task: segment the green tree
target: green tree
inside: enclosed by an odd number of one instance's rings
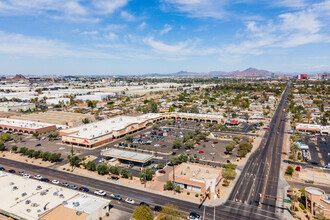
[[[241,139],[240,137],[236,136],[234,136],[233,139],[233,141],[237,143],[238,144]]]
[[[291,177],[294,171],[293,167],[289,165],[286,170],[286,174],[290,175]]]
[[[73,166],[79,167],[81,162],[82,162],[82,159],[77,156],[74,156],[68,155],[68,159],[70,164],[73,168]],[[45,153],[47,153],[46,151]],[[44,158],[44,155],[43,156]]]
[[[172,145],[173,149],[177,149],[181,148],[182,144],[182,143],[180,139],[177,139],[173,141],[173,147]]]
[[[109,173],[109,168],[104,164],[99,164],[96,168],[96,169],[98,173],[98,174],[103,175]]]
[[[233,151],[234,147],[235,146],[231,144],[229,145],[228,145],[224,148],[226,148],[226,152],[229,154]]]
[[[88,124],[89,123],[89,119],[88,118],[84,118],[83,120],[82,118],[82,123],[84,124]]]
[[[120,175],[124,178],[128,178],[130,173],[126,168],[124,168],[120,171]]]
[[[165,204],[161,212],[161,213],[165,214],[158,219],[160,220],[174,220],[179,219],[179,214],[178,207],[174,205],[170,204]]]
[[[96,165],[95,161],[88,161],[85,165],[85,167],[87,170],[94,171],[96,170]]]
[[[185,148],[190,149],[192,149],[194,147],[194,143],[190,141],[186,141],[188,142],[185,142]]]
[[[33,157],[37,159],[41,157],[42,155],[42,151],[40,150],[38,150],[33,153]]]
[[[12,153],[13,152],[16,152],[18,148],[16,145],[13,145],[11,148]]]
[[[7,133],[1,136],[0,137],[0,141],[1,141],[5,142],[10,140],[12,138],[11,135],[12,134]]]
[[[154,220],[154,216],[152,211],[151,211],[150,207],[149,207],[145,205],[143,205],[135,207],[134,211],[132,215],[132,217],[136,220]]]
[[[38,138],[39,134],[40,133],[36,132],[32,134],[33,137]]]
[[[112,174],[119,175],[120,172],[118,167],[114,166],[111,166],[109,169],[110,173]]]
[[[234,179],[236,176],[236,171],[234,169],[226,168],[223,170],[223,174],[222,174],[224,178],[229,179]]]
[[[163,187],[165,191],[166,190],[169,190],[170,191],[174,189],[174,186],[173,181],[168,180],[168,182],[167,180]]]
[[[170,106],[169,108],[169,112],[174,112],[175,110],[173,106]]]
[[[155,172],[155,171],[149,168],[146,168],[140,172],[139,175],[141,182],[145,182],[144,181],[146,175],[146,181],[148,181],[152,180],[153,176],[153,175]]]

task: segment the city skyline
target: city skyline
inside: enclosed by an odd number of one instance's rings
[[[157,1],[113,0],[86,1],[72,0],[67,1],[57,0],[34,0],[27,3],[22,0],[1,0],[0,5],[0,56],[1,74],[100,74],[119,75],[126,74],[171,73],[181,71],[201,72],[242,70],[251,67],[282,73],[305,72],[322,72],[330,69],[330,38],[329,27],[330,1],[284,0],[274,2],[249,0],[222,1],[210,0],[163,0]]]

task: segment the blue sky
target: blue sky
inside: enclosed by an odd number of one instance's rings
[[[278,72],[314,72],[330,70],[330,0],[278,0],[274,1],[264,0],[0,0],[0,74],[107,74],[111,75],[122,74],[169,73],[183,70],[197,72],[242,70],[249,67],[253,67]]]

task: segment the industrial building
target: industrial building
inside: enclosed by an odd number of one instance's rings
[[[30,109],[31,110],[35,108],[36,107],[34,103],[22,102],[1,102],[0,105],[0,111],[5,112],[16,112],[22,110],[22,111],[26,111]]]
[[[78,146],[93,147],[98,146],[111,141],[111,140],[125,136],[126,134],[130,134],[146,128],[156,122],[165,119],[161,114],[155,114],[151,113],[134,117],[130,116],[119,116],[109,119],[73,128],[60,131],[60,135],[62,136],[62,142],[64,143],[78,145]]]
[[[78,100],[84,100],[82,101],[90,100],[101,101],[105,101],[112,100],[110,99],[116,97],[116,94],[114,93],[104,93],[98,92],[100,93],[96,93],[92,95],[81,95],[74,97]]]
[[[45,123],[54,124],[58,126],[71,127],[77,126],[82,124],[82,120],[86,118],[91,122],[93,121],[95,117],[91,115],[85,114],[57,111],[47,111],[49,112],[45,112],[30,114],[26,114],[18,116],[13,116],[10,118],[15,119],[22,120]]]
[[[306,207],[307,211],[311,213],[314,216],[320,217],[324,217],[329,220],[330,216],[330,195],[326,195],[324,191],[320,189],[311,187],[307,187],[306,189],[305,187],[306,193]]]
[[[198,193],[209,194],[209,196],[216,196],[217,191],[216,189],[222,177],[222,168],[215,168],[208,166],[197,164],[183,163],[175,167],[174,179],[174,183],[180,186],[182,190]],[[169,174],[169,179],[173,182],[173,170]]]
[[[71,189],[52,184],[47,183],[0,171],[0,194],[3,199],[0,200],[0,206],[2,211],[6,212],[6,215],[11,217],[14,219],[23,219],[32,220],[41,219],[46,220],[60,219],[64,220],[69,219],[85,219],[91,219],[95,220],[104,217],[109,210],[110,200],[108,200],[94,196],[81,193]]]
[[[55,125],[45,123],[35,122],[20,120],[4,118],[0,118],[0,130],[6,130],[16,132],[33,134],[31,133],[37,133],[42,134],[56,131],[56,129],[57,129]]]

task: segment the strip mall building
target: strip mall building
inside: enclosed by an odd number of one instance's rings
[[[131,134],[144,129],[151,126],[155,123],[167,119],[182,120],[182,119],[201,122],[220,123],[223,118],[222,116],[214,115],[201,114],[179,113],[168,113],[162,114],[154,113],[150,113],[134,117],[132,116],[118,116],[105,120],[85,125],[64,130],[59,133],[62,137],[62,142],[67,144],[71,144],[80,146],[84,146],[89,148],[101,145],[105,143],[110,142],[115,139],[121,138],[127,134]]]

